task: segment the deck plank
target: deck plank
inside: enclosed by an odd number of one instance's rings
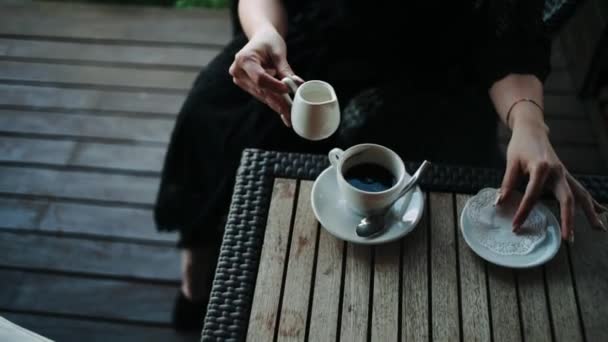
[[[161,280],[178,282],[180,278],[180,259],[179,252],[175,247],[104,241],[98,241],[86,239],[78,239],[59,236],[45,236],[29,233],[14,233],[0,231],[0,247],[1,251],[0,266],[9,266],[13,268],[40,269],[70,272],[76,272],[117,277],[156,279]],[[22,253],[33,248],[36,253]]]
[[[31,201],[0,198],[0,225],[3,228],[19,229],[20,228],[32,228],[37,229],[38,223],[46,211],[48,206],[47,201]]]
[[[84,89],[75,89],[51,87],[0,84],[0,91],[3,95],[0,99],[0,105],[18,107],[54,108],[63,109],[115,111],[133,113],[177,114],[186,95],[143,92],[126,92],[106,90]]]
[[[140,325],[114,323],[91,320],[73,319],[21,313],[2,313],[0,314],[13,322],[23,327],[55,341],[70,342],[80,342],[86,337],[86,342],[105,342],[109,341],[116,342],[148,341],[153,342],[196,342],[200,340],[198,334],[181,334],[169,327],[146,326]]]
[[[279,312],[280,300],[279,294],[283,278],[283,274],[287,256],[292,212],[295,200],[296,180],[276,179],[274,183],[267,224],[265,232],[264,243],[261,250],[260,263],[252,303],[247,336],[247,340],[256,341],[268,341],[273,340]]]
[[[58,275],[26,272],[15,270],[0,270],[0,302],[0,309],[50,313],[131,321],[159,324],[169,324],[173,302],[178,289],[178,285],[157,285],[135,282]],[[7,290],[16,289],[17,293],[11,296],[5,295]]]
[[[147,118],[94,115],[54,112],[43,112],[0,109],[0,131],[24,134],[39,134],[64,136],[82,139],[85,138],[112,139],[128,142],[135,142],[140,141],[162,143],[168,143],[174,124],[174,117],[162,118]]]
[[[58,63],[87,63],[93,65],[127,65],[141,67],[170,68],[174,69],[178,67],[197,70],[207,65],[219,52],[219,48],[202,47],[148,46],[135,43],[128,45],[105,43],[99,43],[88,41],[73,42],[40,40],[31,40],[0,38],[0,56],[13,59],[40,60]]]
[[[314,264],[315,251],[319,227],[311,206],[310,198],[313,181],[301,181],[300,186],[295,216],[284,284],[284,291],[278,328],[278,340],[283,341],[304,341],[305,337],[311,290]]]
[[[4,17],[0,24],[0,34],[27,35],[50,37],[64,37],[78,39],[129,40],[166,43],[167,44],[211,44],[224,45],[230,38],[231,32],[229,14],[226,10],[208,10],[196,9],[184,10],[137,6],[119,6],[72,3],[68,5],[61,3],[30,1],[2,1]]]
[[[66,65],[62,64],[10,61],[0,61],[0,80],[8,80],[20,82],[24,81],[31,82],[48,82],[61,84],[114,87],[160,88],[170,90],[186,92],[191,86],[197,74],[195,71],[165,70],[102,66],[80,65]]]
[[[431,193],[430,198],[431,254],[431,290],[432,336],[433,340],[444,341],[452,339],[456,340],[460,339],[458,297],[458,275],[456,269],[457,260],[456,255],[455,227],[452,194],[448,193]]]
[[[157,194],[158,178],[85,172],[77,171],[66,171],[0,166],[0,192],[27,195],[59,197],[87,200],[114,201],[130,203],[137,205],[147,205],[151,206],[154,202]]]
[[[374,247],[374,278],[371,325],[371,341],[398,341],[399,337],[399,311],[400,291],[399,286],[400,266],[400,251],[401,243],[398,241],[385,244]]]
[[[72,203],[51,202],[44,200],[18,199],[0,197],[0,220],[2,228],[10,230],[41,230],[46,232],[71,235],[79,235],[103,239],[136,240],[163,243],[174,245],[177,238],[177,233],[164,232],[160,233],[156,231],[152,210],[109,206],[102,206]]]
[[[0,161],[19,162],[25,162],[48,163],[59,165],[66,165],[76,145],[74,141],[49,141],[34,139],[20,138],[4,137],[0,136]],[[2,128],[4,127],[0,124]]]
[[[487,277],[485,269],[485,262],[470,249],[464,240],[460,231],[460,225],[458,222],[458,245],[459,261],[460,283],[460,292],[463,341],[491,341],[491,334],[486,282]],[[460,217],[467,200],[472,196],[464,195],[456,195],[457,216]]]

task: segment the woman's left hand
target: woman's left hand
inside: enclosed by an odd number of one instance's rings
[[[586,189],[571,175],[557,156],[548,138],[548,129],[542,117],[533,111],[538,109],[529,105],[520,107],[523,112],[514,114],[512,136],[507,149],[507,162],[506,171],[503,179],[497,204],[502,203],[512,192],[517,186],[518,182],[523,175],[529,175],[529,180],[523,198],[516,212],[513,222],[513,231],[517,232],[527,217],[536,202],[540,197],[544,188],[548,188],[553,192],[560,203],[562,238],[574,241],[574,212],[577,204],[583,209],[591,225],[595,228],[608,231],[598,215],[608,210],[595,201]]]

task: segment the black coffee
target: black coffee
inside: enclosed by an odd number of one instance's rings
[[[396,183],[396,179],[392,173],[383,167],[372,163],[362,163],[364,164],[359,164],[352,167],[345,172],[344,177],[347,182],[358,189],[369,192],[378,192],[386,190],[392,187]]]

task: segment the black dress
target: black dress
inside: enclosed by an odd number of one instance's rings
[[[247,42],[236,21],[234,38],[198,76],[178,116],[167,152],[155,209],[155,218],[159,231],[180,231],[179,247],[219,245],[223,220],[228,211],[234,180],[243,148],[251,148],[325,154],[336,145],[343,148],[362,142],[380,143],[395,150],[405,160],[419,161],[425,159],[436,162],[477,166],[494,166],[502,161],[496,143],[497,116],[489,99],[488,90],[492,83],[510,73],[534,74],[543,82],[549,71],[550,40],[544,29],[542,18],[543,2],[535,0],[449,1],[418,1],[400,5],[391,0],[361,1],[336,0],[300,1],[286,1],[289,20],[289,31],[287,36],[288,60],[294,71],[305,80],[323,79],[335,87],[342,111],[341,123],[337,133],[324,141],[314,142],[303,139],[284,126],[277,114],[233,84],[228,71],[235,55]]]

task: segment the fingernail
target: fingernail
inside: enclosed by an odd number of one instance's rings
[[[521,227],[520,226],[519,224],[514,224],[512,230],[514,232],[515,232],[519,231]]]
[[[574,234],[571,234],[569,238],[569,241],[572,245],[574,242]]]
[[[502,199],[502,189],[498,189],[498,191],[496,193],[496,197],[493,204],[494,206],[498,205],[499,201],[500,203]]]

